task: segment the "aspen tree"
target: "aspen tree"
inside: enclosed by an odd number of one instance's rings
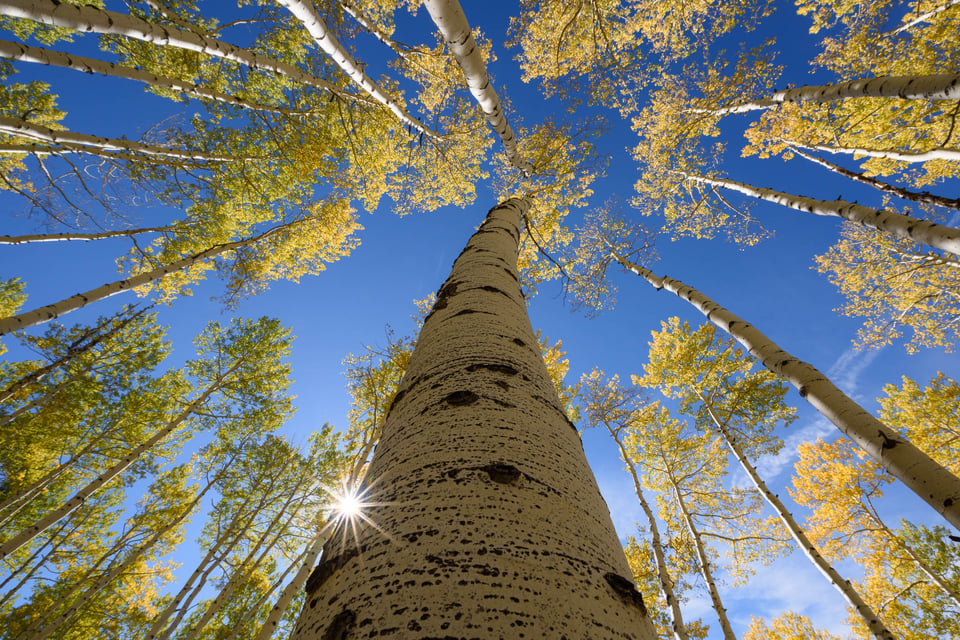
[[[649,545],[655,561],[654,565],[659,588],[670,611],[672,636],[678,640],[688,640],[689,636],[685,626],[679,601],[674,590],[674,580],[667,565],[665,552],[657,520],[646,498],[637,468],[624,445],[624,432],[628,431],[634,418],[634,413],[650,409],[639,404],[637,394],[620,387],[618,375],[611,377],[604,388],[602,384],[602,372],[595,368],[590,374],[584,374],[580,383],[584,390],[584,401],[590,426],[603,425],[617,444],[621,458],[632,478],[636,495],[646,517],[650,535]]]
[[[845,303],[837,310],[849,316],[863,318],[863,325],[858,331],[856,341],[857,346],[875,348],[885,346],[902,337],[908,338],[904,346],[908,352],[915,353],[921,348],[941,347],[952,352],[959,336],[957,318],[960,314],[954,294],[960,282],[960,258],[956,254],[925,251],[923,247],[889,233],[878,233],[850,223],[842,225],[839,239],[826,253],[815,257],[816,269],[827,276],[845,298]]]
[[[752,325],[732,313],[699,291],[667,276],[661,277],[625,257],[636,251],[622,232],[630,227],[620,220],[606,225],[606,219],[601,215],[593,219],[591,228],[582,236],[586,245],[582,253],[593,258],[593,262],[581,265],[583,288],[596,287],[589,281],[605,275],[606,266],[614,262],[645,280],[657,290],[665,289],[690,303],[711,322],[735,339],[767,368],[785,379],[800,392],[802,396],[886,470],[902,482],[954,526],[960,528],[960,479],[900,435],[887,427],[841,391],[817,369],[787,353]]]
[[[650,347],[650,361],[644,365],[645,375],[637,382],[645,386],[657,387],[668,397],[679,398],[682,412],[695,417],[701,429],[718,432],[759,493],[773,509],[801,551],[843,596],[877,640],[896,640],[894,636],[851,584],[823,556],[782,501],[767,485],[750,459],[764,454],[777,455],[783,444],[772,432],[778,423],[789,424],[795,413],[782,402],[787,388],[769,371],[751,371],[756,361],[734,348],[733,339],[717,339],[714,326],[707,324],[693,332],[687,323],[682,324],[672,317],[659,332],[655,332]]]
[[[576,429],[568,422],[553,391],[528,320],[514,269],[524,201],[510,200],[492,210],[457,261],[422,329],[365,480],[363,499],[371,503],[355,526],[341,527],[325,546],[324,559],[308,580],[306,600],[294,638],[397,629],[410,638],[473,634],[512,636],[520,629],[537,636],[563,633],[578,637],[653,638],[653,631],[600,495],[585,461]],[[401,590],[387,587],[396,580],[413,582]],[[540,511],[551,514],[548,520],[532,514]]]

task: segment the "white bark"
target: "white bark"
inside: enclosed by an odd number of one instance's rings
[[[795,148],[792,152],[833,172],[874,188],[880,191],[905,200],[960,210],[960,199],[943,197],[926,192],[916,192],[901,188],[851,170]]]
[[[881,76],[825,85],[805,86],[778,91],[768,98],[745,102],[717,109],[689,109],[694,113],[707,113],[718,116],[768,109],[788,102],[823,103],[837,101],[851,98],[872,97],[881,97],[920,100],[954,100],[960,98],[960,74],[938,74],[923,76]]]
[[[275,0],[292,13],[296,19],[300,21],[321,49],[358,85],[378,102],[388,108],[398,119],[419,132],[435,140],[441,138],[438,134],[423,125],[393,98],[380,88],[364,71],[348,51],[342,46],[328,29],[310,0]]]
[[[177,29],[168,25],[160,25],[129,15],[101,9],[88,5],[81,6],[62,3],[52,0],[0,0],[0,13],[13,17],[23,18],[49,25],[62,27],[79,31],[120,35],[162,46],[171,46],[229,60],[257,70],[274,72],[301,83],[342,95],[331,83],[303,72],[291,65],[215,39],[206,37],[196,32]]]
[[[651,535],[651,546],[655,559],[657,576],[665,599],[670,608],[672,623],[673,637],[677,640],[689,640],[683,620],[679,602],[673,589],[674,582],[671,577],[667,566],[657,520],[645,497],[635,466],[631,460],[617,432],[605,421],[609,433],[616,443],[631,475],[639,502],[646,516]]]
[[[275,234],[282,229],[295,222],[275,227],[257,236],[238,241],[219,244],[204,251],[164,266],[75,295],[59,302],[13,316],[0,319],[0,335],[42,324],[92,303],[161,279],[170,274],[187,268],[194,264],[255,243]]]
[[[892,150],[881,150],[856,147],[848,147],[821,145],[810,145],[783,138],[783,142],[791,146],[837,154],[884,158],[910,163],[920,163],[935,160],[942,160],[954,162],[960,162],[960,149],[935,148],[924,152],[903,152]]]
[[[239,359],[231,368],[224,372],[170,422],[151,437],[133,449],[129,454],[91,481],[66,502],[46,515],[34,524],[0,545],[0,561],[16,551],[78,508],[92,495],[115,478],[119,476],[147,451],[151,449],[180,426],[217,391],[225,379],[241,366],[243,359]]]
[[[15,236],[0,235],[0,245],[15,245],[45,242],[70,241],[89,241],[121,237],[128,237],[139,234],[167,232],[177,230],[175,226],[158,227],[121,230],[93,233],[64,233],[42,234],[31,234]]]
[[[657,289],[665,289],[686,300],[696,308],[711,322],[733,337],[767,368],[792,384],[800,394],[882,467],[905,484],[956,528],[960,529],[960,480],[945,468],[867,412],[812,366],[791,356],[758,330],[695,289],[669,277],[659,277],[643,267],[613,255],[623,267],[643,278]]]
[[[67,147],[74,151],[87,152],[96,155],[98,150],[111,151],[120,151],[192,161],[209,162],[233,162],[235,158],[227,156],[175,149],[120,139],[115,139],[52,129],[16,118],[0,116],[0,133]]]
[[[960,3],[960,0],[949,0],[949,1],[908,21],[893,31],[883,34],[886,36],[895,35],[904,32],[917,25],[927,21],[936,15]],[[919,9],[919,1],[918,6]]]
[[[316,562],[336,523],[335,515],[322,527],[308,544],[302,556],[302,561],[297,572],[281,593],[262,626],[255,640],[268,640],[272,637],[289,605],[299,590],[306,582]]]
[[[681,174],[690,180],[739,192],[752,197],[816,215],[842,218],[875,229],[892,233],[904,238],[955,254],[960,254],[960,229],[946,226],[882,209],[876,209],[841,200],[825,201],[753,186],[725,179],[711,178],[689,174]]]
[[[877,640],[897,640],[896,636],[890,632],[872,609],[862,598],[850,582],[842,577],[808,538],[802,528],[776,494],[772,493],[723,422],[719,420],[710,404],[698,393],[700,398],[728,447],[749,477],[757,490],[774,510],[797,544],[799,548],[815,566],[843,596]]]
[[[455,263],[421,331],[367,473],[368,508],[356,526],[341,526],[325,545],[323,560],[307,581],[305,605],[292,639],[357,636],[392,630],[400,637],[554,637],[652,640],[656,636],[589,466],[575,426],[568,421],[549,377],[531,327],[515,269],[524,201],[511,200],[493,209]]]
[[[424,0],[424,4],[441,34],[450,51],[454,55],[462,70],[471,93],[483,112],[488,123],[499,136],[504,146],[509,162],[522,173],[529,176],[533,169],[529,162],[521,157],[517,149],[515,134],[506,119],[497,94],[489,81],[480,50],[475,41],[461,6],[457,0]]]
[[[714,579],[710,561],[703,543],[702,537],[683,498],[680,488],[670,469],[669,463],[664,459],[667,471],[665,475],[669,481],[682,519],[693,542],[701,575],[706,586],[723,635],[725,640],[736,640],[736,636],[733,631]]]
[[[290,110],[255,103],[240,97],[208,89],[194,83],[162,76],[146,71],[82,56],[60,52],[9,41],[0,40],[0,57],[17,61],[36,63],[79,71],[132,80],[153,86],[176,90],[186,94],[209,100],[217,101],[243,108],[274,113],[289,113]]]

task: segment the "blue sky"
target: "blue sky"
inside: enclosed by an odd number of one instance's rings
[[[292,362],[298,413],[283,430],[297,442],[326,421],[345,428],[348,402],[340,360],[366,344],[383,343],[386,324],[402,335],[412,330],[413,300],[437,291],[466,240],[495,201],[490,185],[481,185],[477,202],[465,210],[449,208],[399,219],[385,209],[373,215],[361,214],[361,245],[347,258],[297,284],[277,282],[267,292],[242,303],[236,313],[247,317],[276,316],[295,333]],[[939,371],[960,377],[960,357],[929,349],[910,357],[900,344],[867,354],[853,352],[850,344],[860,323],[833,311],[843,302],[829,282],[811,269],[813,256],[824,252],[836,239],[838,223],[759,202],[752,211],[776,236],[753,248],[743,249],[718,241],[658,240],[659,261],[652,269],[691,284],[759,328],[783,348],[827,373],[840,387],[873,411],[885,383],[898,382],[903,374],[925,383]],[[559,286],[545,286],[529,307],[532,324],[554,340],[561,339],[571,362],[569,381],[596,367],[625,379],[642,368],[651,331],[673,314],[699,324],[703,318],[685,302],[666,292],[657,292],[635,275],[616,273],[619,305],[597,318],[586,318],[565,307]],[[68,116],[63,123],[78,132],[135,138],[164,115],[192,112],[147,94],[133,83],[22,64],[17,79],[40,78],[50,82]],[[26,308],[43,305],[118,278],[113,259],[127,248],[125,240],[94,243],[60,243],[0,248],[0,277],[23,277],[30,297]],[[723,591],[739,633],[753,615],[771,616],[788,607],[811,616],[815,623],[840,633],[846,613],[832,589],[797,553],[760,572],[748,588]],[[803,160],[739,160],[740,130],[750,120],[730,118],[723,131],[731,147],[729,173],[734,179],[832,199],[840,192],[863,203],[879,203],[879,197],[808,166]],[[512,3],[462,3],[468,19],[494,41],[498,61],[488,67],[499,92],[511,100],[513,117],[532,125],[561,107],[521,81],[518,65],[502,44]],[[631,534],[642,516],[612,442],[597,432],[584,433],[585,448],[621,536]],[[177,362],[191,355],[191,340],[209,320],[229,317],[210,297],[220,294],[220,282],[213,280],[195,288],[194,295],[161,310],[160,320],[170,326]],[[602,204],[612,193],[629,199],[637,170],[627,151],[636,137],[612,111],[605,114],[611,127],[601,146],[612,157],[605,175],[596,182],[593,204]],[[792,391],[788,400],[800,409],[800,418],[784,435],[789,446],[778,460],[766,462],[772,484],[782,490],[791,473],[792,453],[800,441],[838,433]],[[791,51],[782,84],[813,82],[804,61],[812,56],[804,22],[785,2],[772,28]],[[424,9],[415,17],[402,20],[396,38],[407,43],[433,42],[433,26]],[[5,210],[3,234],[37,232],[36,222],[18,214],[24,205],[8,194],[1,195]],[[887,505],[890,515],[902,514],[933,523],[925,506],[904,491],[893,491]],[[88,321],[133,300],[124,294],[64,318],[67,323]],[[375,67],[389,52],[371,38],[357,43],[356,56]],[[712,619],[705,596],[691,603],[690,617]],[[93,37],[78,36],[78,45],[89,47]],[[158,221],[168,212],[149,213],[148,222]]]

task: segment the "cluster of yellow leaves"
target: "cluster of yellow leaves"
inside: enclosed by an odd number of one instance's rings
[[[856,584],[857,590],[898,637],[913,640],[935,637],[953,637],[960,632],[960,602],[956,599],[960,589],[960,580],[950,555],[953,545],[945,538],[947,531],[942,527],[931,529],[904,524],[899,531],[891,529],[882,519],[877,510],[878,499],[883,495],[882,487],[893,479],[845,438],[828,443],[823,441],[801,444],[790,493],[801,504],[813,510],[805,528],[814,544],[834,562],[851,557],[864,567],[864,577]],[[859,636],[865,639],[873,637],[855,613],[849,620]]]
[[[751,617],[751,622],[743,640],[842,640],[840,637],[826,631],[817,629],[807,617],[792,611],[788,611],[771,620],[769,625],[761,618]]]
[[[908,352],[915,352],[921,347],[942,347],[951,352],[960,332],[960,307],[956,294],[960,287],[960,261],[957,256],[935,252],[924,253],[917,244],[891,234],[879,232],[851,223],[845,223],[839,240],[826,254],[816,257],[816,269],[826,274],[848,300],[839,310],[846,315],[866,318],[864,326],[859,330],[857,343],[861,346],[876,347],[890,344],[908,329],[912,332],[906,346]]]
[[[900,388],[890,383],[883,388],[886,396],[878,399],[881,406],[880,417],[887,426],[908,438],[911,442],[953,473],[960,476],[960,383],[939,372],[926,388],[904,375]]]

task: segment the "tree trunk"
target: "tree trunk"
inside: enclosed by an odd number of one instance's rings
[[[904,152],[892,150],[881,150],[856,147],[850,147],[819,145],[810,145],[791,140],[783,139],[782,141],[790,146],[838,154],[855,155],[890,159],[910,163],[920,163],[935,160],[943,160],[955,162],[960,161],[960,150],[954,149],[936,148],[923,152]]]
[[[527,176],[531,174],[533,168],[518,152],[514,133],[503,113],[497,93],[490,83],[480,51],[475,42],[472,32],[458,0],[424,0],[424,4],[443,37],[448,48],[455,57],[463,72],[470,91],[483,112],[488,123],[500,137],[510,163]]]
[[[363,518],[339,528],[324,547],[323,559],[307,581],[307,599],[292,639],[301,640],[395,632],[407,639],[446,637],[542,637],[654,639],[655,633],[589,466],[575,426],[568,421],[548,375],[528,318],[516,271],[522,212],[529,202],[512,199],[492,209],[456,262],[423,326],[365,479],[367,507]]]
[[[651,545],[655,559],[657,576],[666,601],[671,611],[673,635],[676,640],[690,640],[684,624],[679,602],[673,590],[673,581],[667,567],[662,543],[656,518],[645,497],[635,466],[623,445],[619,433],[604,421],[611,436],[617,444],[620,452],[634,483],[636,495],[647,519],[651,534]]]
[[[277,0],[277,3],[286,8],[296,19],[300,21],[318,45],[337,65],[345,74],[378,102],[388,108],[399,120],[435,141],[441,138],[438,134],[423,125],[393,98],[388,95],[367,75],[353,57],[336,39],[329,31],[310,0]]]
[[[168,25],[155,24],[131,15],[105,10],[89,5],[80,6],[63,3],[53,0],[0,0],[0,13],[13,17],[22,18],[78,31],[120,35],[161,46],[171,46],[229,60],[253,69],[274,72],[301,83],[331,92],[337,95],[344,95],[328,82],[305,73],[291,65],[215,39],[205,37],[193,31],[180,30]]]
[[[191,82],[157,75],[147,71],[77,55],[36,47],[14,42],[0,40],[0,57],[8,59],[60,67],[77,71],[127,79],[158,87],[170,89],[201,98],[221,102],[242,108],[275,113],[291,113],[290,110],[251,102],[243,98],[208,89]]]
[[[910,201],[960,210],[960,199],[954,198],[947,198],[926,192],[915,192],[892,185],[871,177],[850,170],[821,158],[809,154],[799,149],[791,149],[792,152],[833,172],[874,188],[882,192]]]
[[[307,546],[302,556],[302,561],[298,570],[294,577],[281,593],[262,626],[255,640],[268,640],[272,637],[289,605],[300,588],[305,584],[312,569],[331,533],[337,521],[332,517],[317,533]]]
[[[872,609],[862,598],[850,582],[842,577],[813,544],[787,508],[768,487],[735,440],[725,424],[718,419],[712,407],[698,391],[697,393],[725,442],[751,480],[758,491],[775,511],[801,550],[814,565],[841,593],[877,640],[897,640],[896,636],[890,632]]]
[[[888,76],[868,78],[826,85],[804,86],[776,92],[769,98],[741,103],[717,109],[689,109],[694,113],[706,113],[718,116],[768,109],[788,102],[823,103],[837,101],[850,98],[871,97],[881,97],[920,100],[954,100],[960,98],[960,74],[940,74],[924,76]]]
[[[613,254],[614,258],[626,269],[640,276],[657,289],[667,289],[696,307],[710,321],[735,339],[767,368],[792,384],[804,398],[887,471],[904,483],[955,527],[960,529],[960,479],[897,433],[875,418],[842,392],[818,370],[784,351],[758,330],[698,291],[670,277],[658,277],[648,270]]]
[[[928,20],[932,17],[960,3],[960,0],[949,0],[943,4],[914,18],[909,20],[896,29],[882,34],[882,38],[898,34],[908,30],[915,26]]]
[[[91,154],[96,155],[97,150],[112,151],[121,151],[181,159],[181,160],[207,162],[229,162],[235,160],[232,157],[175,149],[120,139],[115,139],[52,129],[17,118],[0,116],[0,132],[10,135],[67,147],[75,151],[85,152],[89,147]]]
[[[690,180],[736,191],[752,197],[771,202],[790,208],[818,215],[842,218],[875,229],[892,233],[904,238],[955,254],[960,254],[960,229],[950,227],[885,210],[872,208],[841,200],[827,201],[794,195],[724,179],[712,178],[690,174],[681,174]]]
[[[292,222],[276,226],[259,235],[239,241],[223,243],[196,254],[164,266],[78,294],[53,304],[20,314],[0,319],[0,335],[28,328],[54,319],[60,316],[106,298],[164,278],[168,274],[177,272],[204,260],[250,245],[267,238],[298,222]]]
[[[46,242],[71,241],[89,241],[132,236],[147,233],[156,233],[173,231],[177,230],[177,226],[165,226],[161,227],[118,230],[95,233],[69,233],[33,234],[14,236],[0,235],[0,245],[15,245]]]
[[[701,535],[683,499],[680,488],[669,469],[668,462],[664,458],[668,471],[666,475],[669,479],[682,519],[693,542],[700,570],[709,594],[712,605],[717,615],[719,624],[725,640],[736,640],[736,636],[733,631],[714,579],[710,561],[707,555]]]

